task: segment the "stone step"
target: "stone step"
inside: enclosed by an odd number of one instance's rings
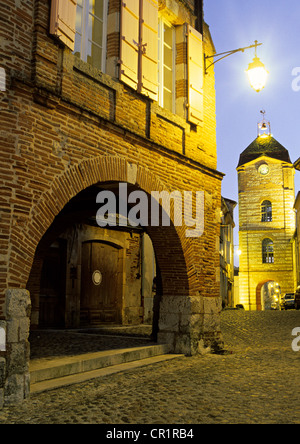
[[[65,376],[61,378],[57,378],[43,381],[31,384],[30,389],[30,393],[39,393],[59,388],[64,387],[102,377],[108,376],[113,374],[136,369],[145,366],[151,365],[170,360],[183,357],[185,355],[171,354],[166,354],[129,362],[98,369],[92,371],[74,374],[69,376]]]
[[[147,360],[158,357],[164,360],[181,355],[169,355],[169,345],[161,344],[163,345],[157,345],[142,347],[138,347],[115,350],[104,351],[67,357],[61,357],[53,359],[38,359],[30,361],[30,368],[31,392],[39,391],[42,386],[48,386],[54,388],[55,384],[63,385],[71,383],[72,379],[77,379],[86,380],[96,376],[92,373],[107,369],[111,368],[113,372],[122,371],[116,367],[133,362],[148,365]],[[54,379],[56,382],[51,383]],[[42,383],[47,382],[47,384]]]

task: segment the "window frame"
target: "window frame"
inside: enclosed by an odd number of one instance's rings
[[[275,263],[274,254],[274,244],[273,240],[269,238],[265,238],[262,242],[262,258],[263,264],[273,264]],[[270,250],[270,245],[273,248],[271,249]]]
[[[107,40],[107,29],[108,7],[108,0],[103,0],[103,15],[101,19],[90,12],[90,3],[94,0],[82,0],[82,7],[77,0],[77,8],[82,8],[82,34],[78,32],[75,22],[75,43],[74,54],[86,63],[105,73],[106,69]],[[90,15],[94,16],[102,21],[102,46],[96,42],[90,39],[89,30],[89,23]],[[89,43],[98,47],[102,49],[101,68],[96,67],[92,64],[88,62],[89,50]],[[80,51],[79,55],[76,55],[76,49],[77,35],[81,35],[81,44]],[[77,10],[76,12],[76,19],[77,17]]]
[[[272,202],[268,200],[264,200],[261,205],[261,222],[272,222],[273,220],[273,207]]]
[[[163,17],[160,16],[158,20],[158,104],[163,108],[168,110],[174,114],[176,113],[176,30],[174,26]],[[165,59],[164,57],[165,53],[165,46],[167,46],[163,38],[165,25],[172,29],[172,70],[171,68],[172,76],[172,91],[165,87],[164,76],[164,71],[165,65],[169,70],[169,67],[164,63]],[[165,89],[172,93],[172,108],[171,110],[165,107],[164,94]]]

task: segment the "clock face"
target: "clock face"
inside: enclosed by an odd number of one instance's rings
[[[267,175],[269,172],[269,168],[267,164],[264,164],[260,166],[258,171],[260,171],[258,172],[262,175]]]

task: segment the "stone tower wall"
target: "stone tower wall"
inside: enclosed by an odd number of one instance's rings
[[[240,248],[242,252],[240,259],[240,302],[246,307],[256,311],[258,304],[258,298],[257,291],[260,291],[260,285],[270,281],[278,282],[283,293],[294,291],[293,264],[293,251],[291,241],[295,231],[294,194],[294,170],[293,165],[269,158],[264,156],[238,168],[239,192],[239,230]],[[267,238],[271,239],[274,243],[274,264],[265,264],[262,260],[262,241]],[[261,204],[268,199],[272,204],[273,222],[261,222]],[[266,177],[259,174],[258,168],[263,163],[268,163],[270,171]]]

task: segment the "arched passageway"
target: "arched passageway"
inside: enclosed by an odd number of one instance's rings
[[[258,284],[256,291],[256,302],[258,311],[271,310],[278,310],[280,307],[280,302],[281,288],[279,283],[272,280],[267,280]]]
[[[158,192],[177,190],[184,195],[184,185],[174,176],[172,184],[164,183],[154,174],[144,167],[131,163],[120,157],[103,156],[83,161],[70,168],[62,175],[54,177],[48,190],[44,192],[30,210],[30,217],[26,223],[13,225],[11,229],[11,253],[8,270],[8,274],[11,288],[5,291],[8,312],[6,318],[13,317],[9,312],[14,306],[14,312],[19,320],[22,306],[23,325],[27,325],[31,297],[31,325],[39,325],[40,311],[40,288],[44,259],[51,249],[50,263],[55,264],[55,253],[61,259],[66,256],[67,268],[61,275],[63,280],[65,275],[70,285],[79,286],[78,272],[71,265],[69,248],[71,236],[64,236],[74,226],[86,225],[85,221],[95,217],[98,207],[95,198],[95,191],[106,190],[116,193],[119,184],[127,184],[129,192],[143,191],[149,206],[148,219],[152,217],[149,197],[154,190]],[[223,346],[222,336],[220,330],[220,313],[221,309],[217,277],[218,273],[217,234],[217,211],[214,206],[213,194],[207,193],[197,216],[205,218],[203,229],[198,236],[192,237],[187,236],[187,229],[191,228],[191,223],[174,224],[175,205],[172,201],[170,224],[163,224],[162,219],[148,224],[144,230],[152,241],[157,267],[160,271],[158,282],[158,292],[159,300],[154,304],[153,321],[153,329],[159,343],[167,343],[170,351],[175,353],[194,354],[209,346],[214,350]],[[106,236],[87,236],[81,245],[87,245],[94,241],[102,245],[113,247],[118,261],[117,272],[121,276],[127,260],[120,252],[126,251],[123,241],[119,239],[107,239],[111,236],[105,228]],[[65,298],[58,311],[63,310],[65,325],[73,325],[85,315],[80,312],[81,290],[77,299]],[[18,339],[19,348],[24,347],[24,367],[21,371],[24,379],[24,387],[28,387],[28,330],[25,329]],[[126,314],[123,304],[115,318],[125,319]],[[200,189],[198,185],[188,187],[194,194]],[[96,282],[102,277],[98,273],[93,276]],[[197,210],[193,201],[192,207],[194,216]],[[93,317],[98,313],[89,313],[86,318]],[[90,248],[83,253],[89,256]],[[123,297],[125,285],[123,281],[122,292]],[[29,287],[31,295],[25,290]],[[106,314],[111,315],[105,307]],[[75,300],[75,307],[71,307]]]
[[[26,280],[26,269],[24,269],[24,280],[26,286],[28,281],[34,293],[33,275],[42,265],[40,259],[43,255],[58,238],[71,224],[81,224],[84,219],[95,217],[97,206],[95,199],[95,184],[100,189],[116,189],[116,184],[128,183],[128,193],[138,189],[145,191],[146,195],[150,196],[152,190],[162,191],[169,189],[150,172],[142,168],[135,168],[119,159],[112,159],[102,158],[97,165],[97,172],[95,172],[95,162],[86,162],[70,171],[66,177],[54,182],[53,189],[48,191],[33,210],[32,222],[27,231],[27,236],[31,239],[30,248],[35,245],[38,254],[34,254],[35,261]],[[160,307],[159,340],[170,342],[172,350],[190,353],[197,348],[198,341],[203,337],[202,325],[203,321],[201,312],[204,312],[203,300],[192,300],[191,296],[197,282],[197,265],[191,240],[185,236],[185,226],[175,227],[171,220],[170,226],[148,226],[146,230],[151,239],[155,253],[156,260],[160,269],[163,295]],[[38,314],[33,303],[33,323],[38,321],[34,318]],[[200,239],[193,239],[193,244],[200,243]],[[194,315],[192,319],[195,324],[191,324],[191,314],[194,310]],[[99,177],[107,180],[99,182]],[[218,309],[211,307],[210,312]],[[80,171],[81,180],[77,179]],[[49,218],[50,209],[53,216]],[[44,217],[47,210],[48,218]]]
[[[31,328],[44,327],[60,327],[74,328],[99,325],[105,323],[113,323],[125,325],[135,325],[152,322],[153,316],[153,300],[155,294],[161,294],[162,281],[157,272],[156,257],[165,251],[161,239],[157,253],[154,249],[150,237],[147,233],[148,227],[132,226],[124,215],[117,214],[117,222],[114,226],[99,227],[95,217],[97,212],[96,198],[100,191],[108,189],[117,196],[118,192],[118,183],[108,183],[90,187],[77,195],[65,206],[41,240],[37,248],[27,287],[31,294],[32,304]],[[170,256],[169,265],[175,260],[174,266],[179,270],[180,254],[174,241],[172,250],[175,254]],[[162,228],[158,227],[150,233],[155,239],[155,232]],[[168,227],[170,232],[164,238],[170,239],[172,227]],[[66,307],[61,320],[61,307]],[[129,187],[128,194],[133,192],[134,187]],[[156,299],[155,309],[157,312],[159,307]],[[122,221],[122,226],[118,223]]]

